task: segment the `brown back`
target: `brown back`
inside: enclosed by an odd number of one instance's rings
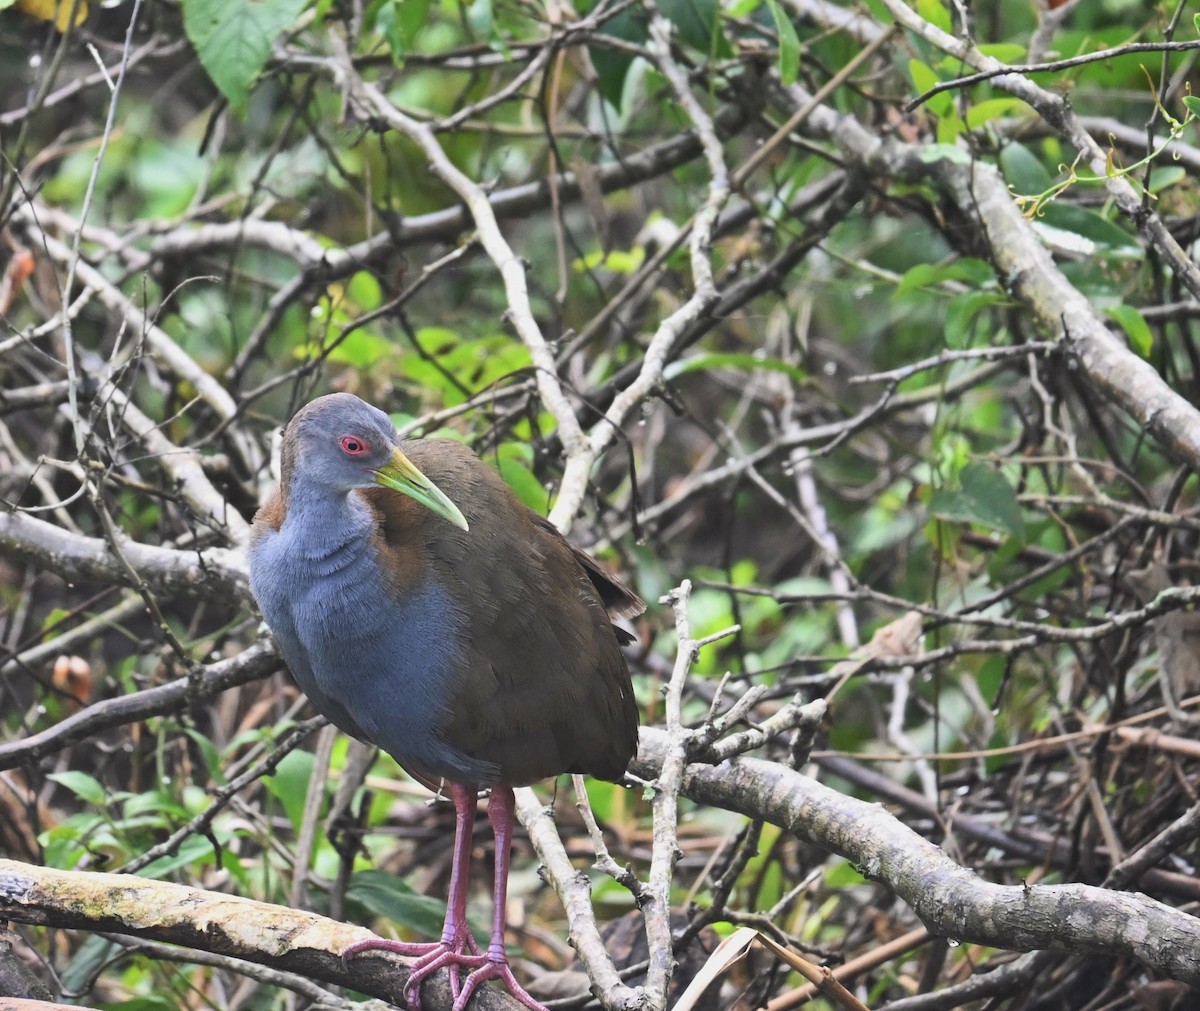
[[[519,786],[566,772],[578,772],[618,780],[636,750],[638,714],[627,667],[608,613],[631,616],[644,610],[643,602],[515,497],[497,474],[464,446],[449,440],[420,440],[401,445],[414,464],[460,507],[471,528],[463,532],[404,496],[382,488],[363,491],[380,516],[386,550],[394,557],[395,593],[403,595],[408,574],[420,572],[441,582],[459,615],[461,661],[451,673],[450,710],[440,731],[448,743],[500,767],[502,781]]]

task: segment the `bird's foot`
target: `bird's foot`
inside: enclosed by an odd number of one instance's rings
[[[471,978],[487,964],[488,956],[480,953],[474,938],[468,930],[437,942],[405,942],[381,938],[371,938],[353,943],[342,951],[343,964],[368,951],[384,951],[416,959],[410,968],[404,991],[406,1002],[411,1011],[421,1011],[420,987],[424,980],[443,968],[448,968],[452,995],[455,1001],[455,1008],[465,1007],[466,999],[459,1004],[460,995]],[[465,984],[461,979],[461,971],[464,967],[471,971]],[[478,982],[466,990],[467,1000]]]
[[[464,1011],[475,989],[481,984],[489,980],[498,980],[511,995],[532,1011],[548,1011],[545,1007],[527,992],[516,980],[505,956],[497,956],[491,952],[483,958],[483,964],[473,970],[463,983],[460,991],[456,994],[452,1011]]]
[[[516,980],[505,956],[491,951],[481,955],[473,937],[468,934],[446,941],[413,943],[377,938],[355,942],[342,952],[343,962],[347,962],[368,951],[380,950],[418,959],[411,967],[405,986],[405,999],[410,1011],[421,1011],[420,987],[427,978],[444,968],[449,970],[451,990],[454,1001],[452,1011],[464,1011],[476,989],[486,981],[497,980],[516,999],[532,1011],[548,1011],[545,1007],[524,989]],[[465,979],[460,978],[463,968],[470,970]]]

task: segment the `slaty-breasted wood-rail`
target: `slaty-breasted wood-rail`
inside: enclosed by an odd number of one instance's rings
[[[405,769],[430,786],[445,781],[456,806],[456,829],[448,908],[440,942],[415,944],[377,939],[353,945],[346,957],[381,948],[416,957],[405,997],[416,1008],[421,980],[448,966],[459,1011],[480,983],[497,978],[524,1004],[541,1009],[510,973],[504,946],[504,911],[514,810],[513,788],[571,771],[618,781],[636,749],[638,715],[618,631],[609,616],[633,616],[645,609],[641,601],[512,494],[496,473],[463,445],[446,439],[400,441],[388,415],[347,393],[318,398],[299,411],[283,432],[281,484],[255,517],[249,549],[251,589],[289,667],[313,705],[341,730],[387,751]],[[477,790],[491,787],[488,814],[496,842],[493,926],[488,950],[479,952],[466,920],[467,885]]]

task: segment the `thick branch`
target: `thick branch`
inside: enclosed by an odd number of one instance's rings
[[[53,572],[68,582],[90,580],[129,585],[129,574],[105,540],[71,533],[55,525],[23,513],[0,513],[0,555]],[[238,551],[217,547],[189,550],[163,547],[127,540],[121,544],[122,552],[132,568],[152,591],[168,596],[184,596],[227,601],[250,600],[244,561]]]
[[[1012,886],[992,884],[950,859],[940,848],[903,825],[882,807],[851,798],[779,764],[744,758],[719,767],[690,765],[684,777],[683,792],[695,801],[772,822],[800,838],[849,859],[869,878],[884,883],[906,901],[934,935],[1013,950],[1050,949],[1073,952],[1085,951],[1133,959],[1149,969],[1192,984],[1200,983],[1200,920],[1139,893],[1117,892],[1083,884]],[[634,772],[649,779],[657,774],[669,742],[665,732],[643,727]]]
[[[56,870],[0,859],[0,917],[23,923],[70,929],[118,932],[234,957],[354,989],[403,1007],[403,990],[408,974],[405,960],[391,955],[343,963],[340,953],[353,942],[372,936],[369,931],[307,912],[195,888],[128,875]],[[421,988],[426,1007],[450,1009],[452,1003],[448,977],[442,972]],[[522,1006],[498,989],[482,988],[471,1004],[479,1011],[512,1011]]]

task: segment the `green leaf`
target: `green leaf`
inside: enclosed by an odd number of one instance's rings
[[[1150,192],[1157,194],[1185,179],[1188,173],[1182,166],[1170,165],[1161,167],[1155,166],[1151,179]]]
[[[185,31],[209,77],[237,112],[244,114],[250,87],[266,64],[275,40],[296,20],[308,0],[181,0]]]
[[[680,39],[688,45],[707,54],[723,57],[733,55],[728,43],[719,31],[719,6],[717,0],[658,0],[657,7],[674,27]]]
[[[123,825],[127,826],[130,821],[149,814],[157,824],[166,825],[172,817],[185,821],[189,812],[162,790],[151,790],[140,794],[125,794],[121,810]]]
[[[387,41],[395,62],[400,63],[412,49],[417,36],[426,23],[431,0],[387,0],[380,9],[376,18],[376,28]]]
[[[1032,118],[1034,114],[1030,106],[1018,98],[997,98],[979,102],[968,108],[965,115],[967,126],[972,129],[977,129],[992,120],[1004,117],[1022,117]]]
[[[781,9],[777,0],[766,0],[774,21],[779,41],[779,71],[782,82],[786,85],[794,84],[798,77],[800,61],[800,42],[794,26],[786,14]]]
[[[948,33],[953,31],[950,12],[947,5],[943,4],[940,0],[917,0],[916,7],[917,12],[924,20]]]
[[[104,786],[92,776],[84,772],[76,770],[68,770],[61,772],[48,774],[47,778],[63,786],[87,803],[98,806],[103,806],[107,798],[107,792]]]
[[[67,620],[71,617],[71,612],[65,609],[59,608],[52,608],[43,620],[41,627],[43,632],[50,632],[55,630],[59,624]]]
[[[1143,254],[1141,248],[1133,237],[1123,229],[1093,210],[1077,205],[1056,201],[1046,205],[1036,221],[1054,228],[1080,236],[1095,244],[1095,253],[1116,258],[1141,258]]]
[[[971,291],[959,294],[952,298],[947,308],[944,325],[944,334],[947,347],[954,349],[962,349],[972,346],[973,342],[975,320],[985,309],[1003,302],[1003,297],[994,291]]]
[[[1106,315],[1118,323],[1124,331],[1133,350],[1143,358],[1148,359],[1153,348],[1153,335],[1144,317],[1135,307],[1125,304],[1108,307],[1105,311]]]
[[[942,82],[935,72],[924,63],[914,59],[910,59],[908,69],[918,95],[923,95]],[[953,97],[947,92],[943,92],[929,98],[925,103],[925,108],[938,117],[953,114]]]
[[[122,948],[119,944],[97,934],[92,934],[85,937],[83,942],[70,958],[68,964],[61,972],[59,981],[64,990],[73,993],[89,992],[102,970]]]
[[[298,831],[303,817],[306,795],[313,770],[314,758],[311,753],[302,751],[292,751],[281,760],[273,775],[264,780],[268,789],[281,803],[291,824]]]
[[[1200,117],[1200,97],[1189,95],[1183,97],[1182,101],[1189,112]],[[1197,22],[1200,26],[1200,15],[1196,15]]]
[[[475,33],[490,41],[495,38],[495,14],[491,0],[474,0],[466,5],[467,19],[470,26]]]
[[[1004,177],[1009,186],[1020,195],[1037,195],[1045,192],[1053,186],[1053,179],[1041,161],[1024,145],[1017,143],[1008,143],[999,152],[999,164]]]
[[[210,840],[205,836],[191,836],[183,841],[176,853],[158,858],[137,871],[139,876],[154,879],[160,879],[178,869],[206,860],[215,863],[216,853]]]
[[[604,46],[589,46],[588,51],[597,75],[600,93],[618,112],[622,109],[625,81],[634,60],[633,56],[624,51]],[[636,4],[605,21],[600,29],[600,34],[641,45],[647,41],[648,35],[644,14]],[[580,10],[580,14],[589,13],[596,3],[588,3]]]
[[[1012,43],[991,43],[989,44],[982,44],[978,47],[980,52],[1001,62],[1010,64],[1022,62],[1025,58],[1027,50],[1024,46]],[[962,66],[955,58],[952,65],[956,68]],[[958,72],[957,68],[954,72]]]
[[[972,258],[968,258],[941,264],[919,263],[905,272],[893,295],[893,299],[910,291],[932,287],[948,281],[961,281],[977,287],[991,284],[994,280],[994,272],[991,267],[982,261]]]
[[[369,312],[379,308],[383,301],[383,290],[378,278],[370,272],[365,270],[356,272],[347,284],[345,293],[346,297],[358,309],[365,312]]]
[[[436,937],[440,935],[446,910],[445,904],[439,900],[419,894],[394,874],[375,870],[365,870],[353,875],[346,894],[347,900],[360,905],[373,915],[386,918],[398,925],[424,936]]]
[[[207,736],[192,728],[184,727],[184,732],[192,741],[200,751],[204,760],[207,773],[217,785],[223,785],[226,780],[222,766],[220,755],[216,746]]]
[[[831,862],[827,862],[828,868],[822,876],[823,882],[827,887],[837,890],[861,885],[864,879],[862,874],[856,866],[848,860],[837,858]]]
[[[526,443],[509,443],[499,444],[494,455],[489,455],[488,461],[494,465],[503,479],[517,495],[525,505],[539,514],[544,514],[549,500],[548,493],[531,469],[532,457],[532,448]]]
[[[960,490],[940,489],[934,492],[930,500],[930,511],[942,518],[954,521],[973,523],[1009,533],[1020,538],[1023,533],[1023,522],[1014,489],[1000,472],[986,463],[972,462],[964,467],[960,475]]]

